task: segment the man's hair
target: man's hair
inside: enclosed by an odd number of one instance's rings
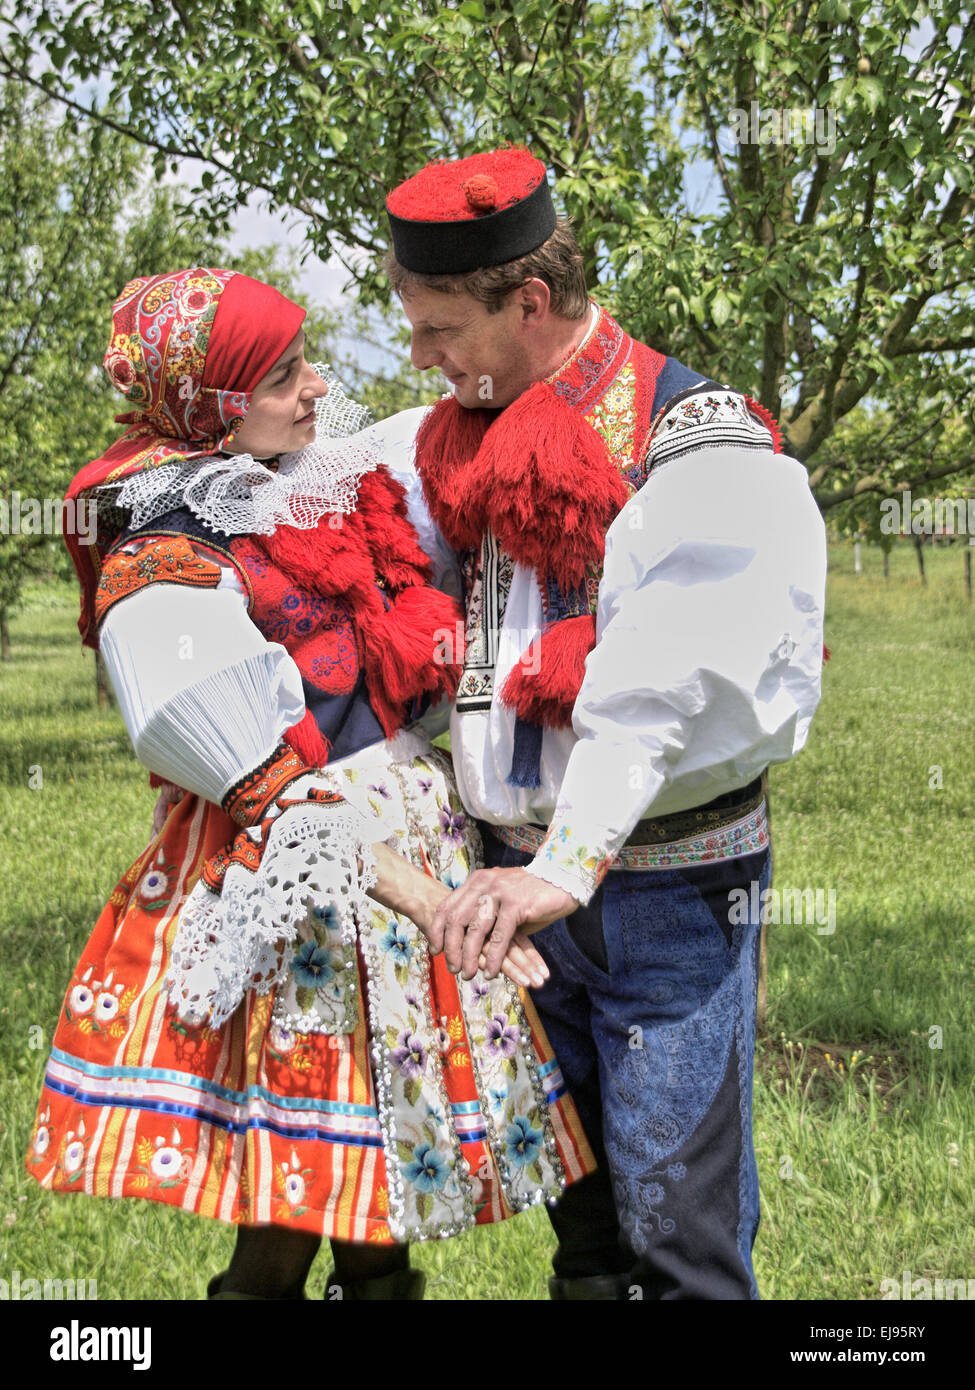
[[[386,256],[385,267],[394,292],[401,297],[409,298],[413,289],[424,288],[447,294],[465,293],[485,304],[489,313],[499,312],[510,293],[531,279],[538,278],[547,284],[551,293],[551,308],[556,314],[571,320],[582,319],[588,311],[589,303],[582,256],[569,220],[558,218],[554,232],[542,245],[526,255],[494,267],[488,267],[461,274],[424,274],[407,270],[399,264],[391,250]]]

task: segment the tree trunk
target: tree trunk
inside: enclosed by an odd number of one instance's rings
[[[965,550],[965,580],[966,596],[968,601],[972,602],[972,552],[971,541]]]
[[[883,573],[885,580],[888,580],[890,575],[890,561],[889,550],[884,550],[883,555]]]
[[[97,704],[101,709],[114,703],[114,696],[111,684],[100,652],[95,652],[95,679]]]
[[[858,539],[854,541],[854,572],[857,576],[862,573],[861,542]]]
[[[0,609],[0,660],[5,661],[11,660],[11,647],[8,616],[8,611],[5,607]]]
[[[914,541],[922,586],[926,586],[926,579],[922,537],[916,534]]]

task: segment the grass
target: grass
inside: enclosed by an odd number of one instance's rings
[[[973,1051],[967,1016],[975,892],[969,811],[975,803],[973,676],[975,672],[975,610],[964,597],[961,547],[927,552],[928,586],[922,589],[911,547],[895,548],[886,582],[878,550],[865,550],[865,573],[854,576],[851,545],[832,550],[823,703],[803,756],[772,774],[777,886],[835,890],[836,930],[820,935],[814,926],[770,926],[769,1008],[756,1066],[755,1127],[764,1207],[755,1265],[765,1299],[876,1299],[881,1279],[901,1276],[959,1278],[975,1274],[970,1197]],[[116,878],[143,847],[153,801],[116,712],[96,709],[92,661],[78,652],[73,591],[57,586],[33,591],[13,629],[13,660],[0,668],[3,709],[0,725],[0,943],[6,988],[0,1010],[0,1146],[0,1276],[95,1278],[100,1299],[193,1299],[230,1254],[233,1231],[148,1202],[113,1203],[44,1193],[24,1175],[23,1162],[50,1036],[69,973]],[[553,1241],[544,1212],[536,1211],[502,1226],[416,1249],[414,1261],[428,1272],[431,1299],[543,1299]],[[329,1263],[323,1254],[312,1275],[320,1288]]]

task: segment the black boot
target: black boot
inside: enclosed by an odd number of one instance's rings
[[[422,1300],[425,1287],[425,1275],[422,1271],[406,1268],[382,1276],[338,1283],[332,1276],[326,1286],[324,1297],[327,1301],[394,1300]]]
[[[565,1279],[553,1277],[549,1279],[549,1294],[551,1300],[601,1300],[628,1301],[631,1284],[629,1276],[625,1274],[602,1275]]]

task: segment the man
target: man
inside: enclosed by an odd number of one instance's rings
[[[802,466],[778,453],[778,430],[761,406],[631,339],[586,293],[581,257],[569,227],[556,217],[542,165],[524,150],[509,149],[428,167],[390,194],[391,279],[412,328],[412,363],[442,372],[454,390],[425,416],[417,436],[416,463],[431,514],[460,557],[465,584],[466,656],[451,728],[453,759],[465,806],[483,824],[488,868],[472,875],[439,911],[431,939],[454,970],[496,972],[514,930],[529,926],[551,976],[533,995],[601,1165],[551,1213],[559,1242],[550,1289],[554,1298],[757,1298],[751,1259],[759,1206],[750,1114],[759,923],[737,907],[750,884],[768,885],[770,855],[763,771],[801,749],[819,697],[825,564],[824,529]]]

